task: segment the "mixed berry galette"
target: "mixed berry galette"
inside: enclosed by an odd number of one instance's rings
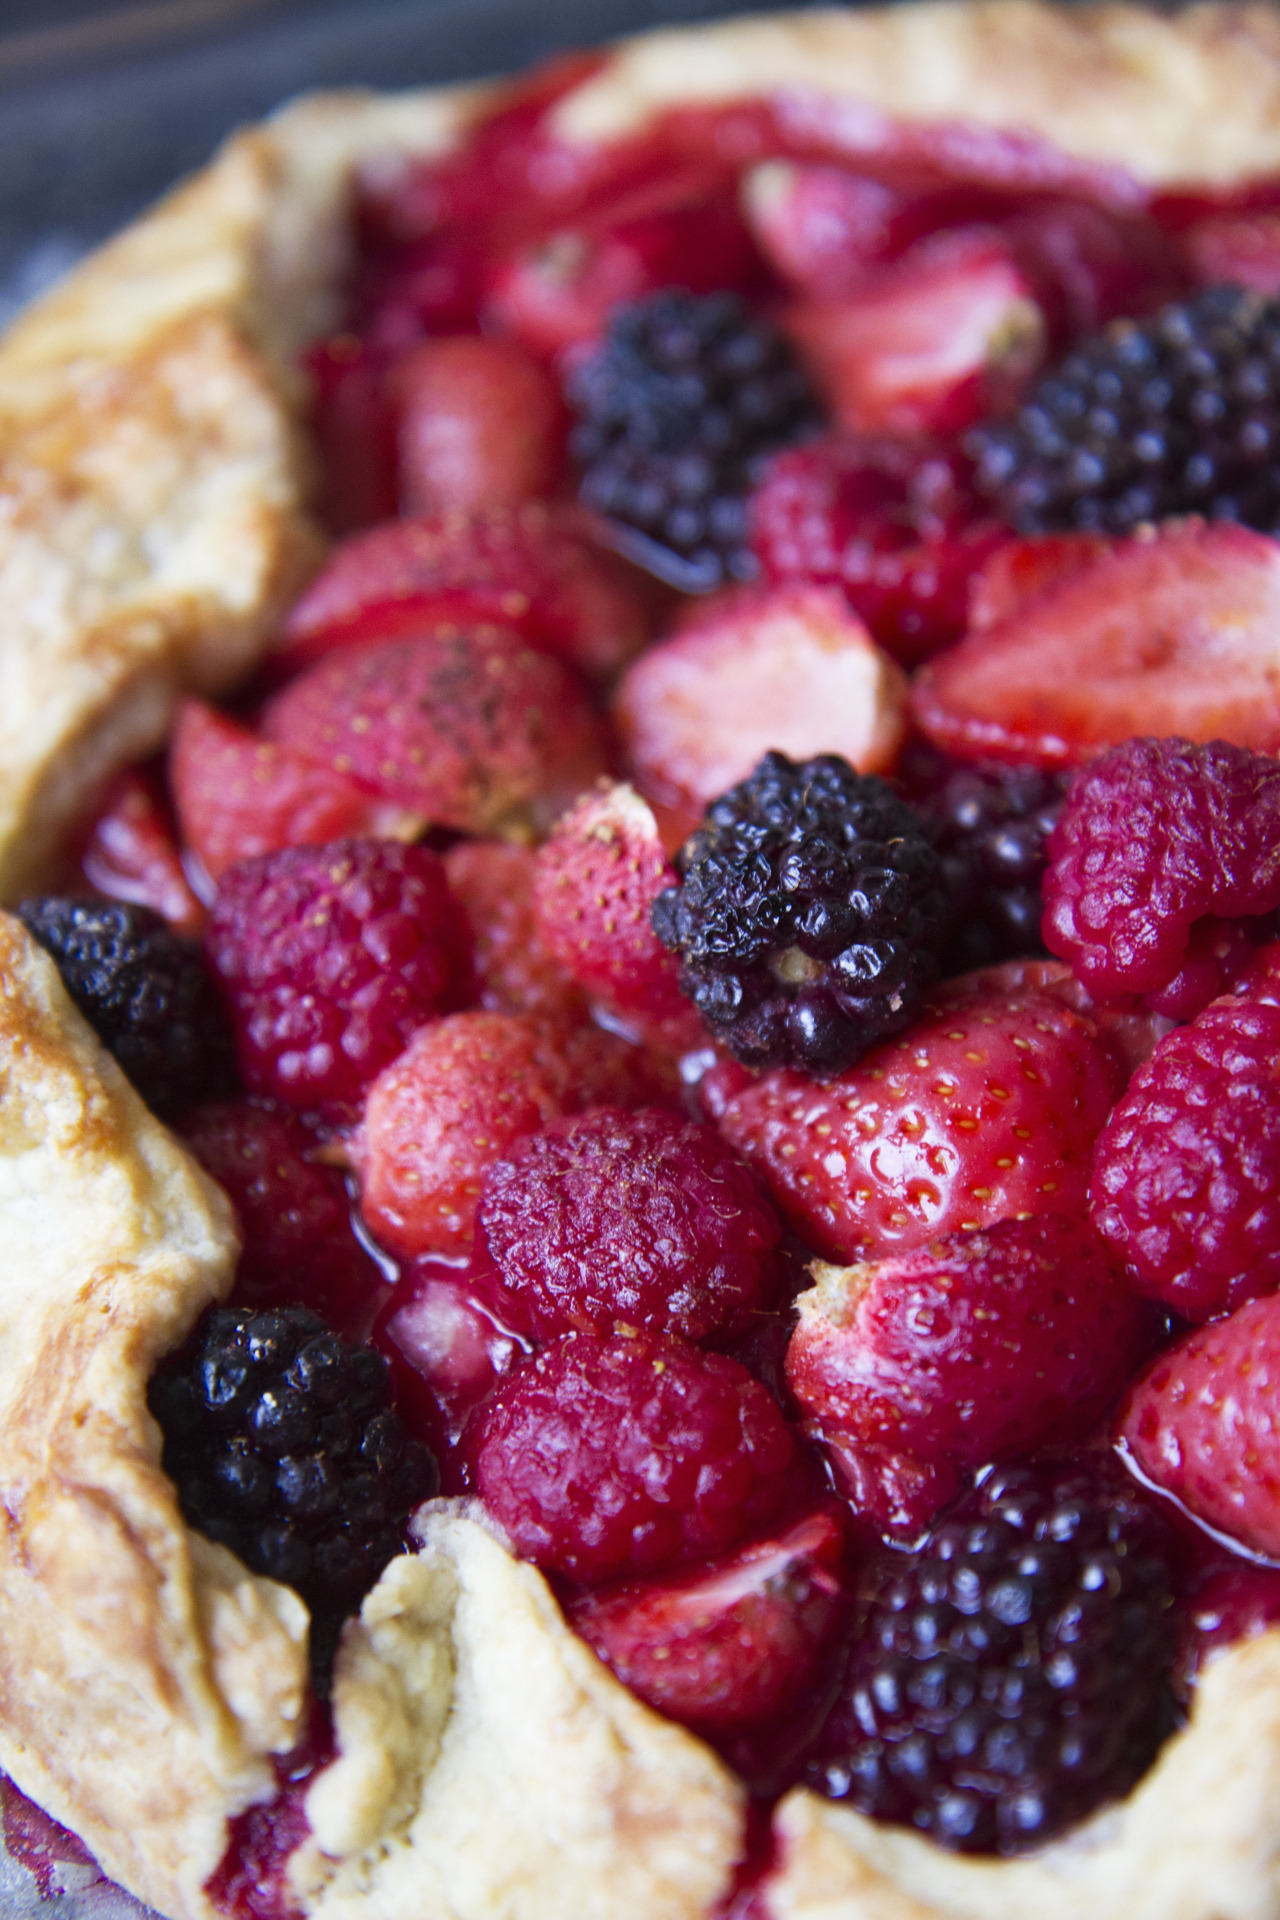
[[[0,346],[0,1221],[0,1791],[8,1846],[50,1890],[69,1861],[183,1920],[1280,1920],[1280,17],[1268,9],[942,3],[660,33],[499,87],[302,102],[251,133],[38,304]]]

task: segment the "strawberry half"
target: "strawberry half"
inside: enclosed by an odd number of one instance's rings
[[[197,935],[202,929],[206,912],[188,880],[158,779],[151,773],[134,768],[126,770],[111,783],[87,837],[81,857],[81,870],[93,888],[110,898],[147,906],[160,913],[179,934]]]
[[[1165,524],[1155,536],[1135,535],[1047,588],[985,632],[977,633],[922,669],[914,690],[914,717],[935,743],[961,758],[986,758],[1051,767],[1079,765],[1102,748],[1141,734],[1224,741],[1260,749],[1280,728],[1280,541],[1240,526],[1189,521]]]
[[[510,509],[554,490],[562,464],[566,417],[558,388],[545,369],[514,341],[462,336],[424,341],[397,360],[387,380],[396,412],[400,508],[409,515]]]
[[[713,1068],[701,1082],[701,1096],[731,1145],[756,1166],[803,1239],[829,1259],[850,1261],[918,1247],[943,1234],[988,1228],[1004,1218],[1085,1211],[1092,1148],[1123,1082],[1121,1069],[1097,1027],[1051,991],[1023,984],[1017,967],[972,976],[939,989],[928,1015],[899,1037],[870,1051],[851,1069],[822,1084],[789,1069],[775,1069],[750,1082],[739,1068]]]

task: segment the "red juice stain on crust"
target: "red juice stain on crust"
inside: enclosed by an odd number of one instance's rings
[[[333,1736],[328,1716],[319,1705],[313,1705],[309,1724],[303,1737],[289,1753],[274,1759],[278,1791],[272,1800],[249,1808],[230,1823],[228,1849],[204,1888],[212,1905],[231,1920],[295,1920],[301,1911],[287,1880],[288,1860],[310,1831],[304,1800],[314,1777],[334,1756]]]
[[[41,1900],[50,1900],[104,1878],[92,1855],[79,1839],[32,1802],[6,1776],[0,1775],[0,1797],[4,1842],[10,1856],[33,1875]]]

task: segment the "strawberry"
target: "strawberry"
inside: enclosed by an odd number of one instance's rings
[[[799,1318],[786,1355],[787,1383],[819,1435],[840,1435],[846,1455],[860,1450],[969,1469],[1055,1441],[1082,1439],[1121,1385],[1135,1357],[1142,1309],[1082,1217],[1045,1214],[1028,1219],[1002,1219],[985,1232],[951,1234],[868,1263],[841,1268],[814,1263],[815,1286],[797,1300]]]
[[[1005,540],[996,546],[969,584],[968,631],[985,632],[1021,610],[1041,592],[1055,587],[1112,552],[1114,543],[1103,535],[1071,533]]]
[[[1078,765],[1106,746],[1140,733],[1260,747],[1280,729],[1280,542],[1241,526],[1188,520],[1118,542],[1114,549],[1046,587],[1025,605],[921,669],[912,702],[918,724],[940,746],[962,758],[989,758],[1049,767]]]
[[[195,935],[202,930],[206,911],[189,883],[158,780],[150,772],[132,767],[116,777],[107,790],[81,853],[81,870],[93,888],[111,898],[147,906],[160,913],[180,934]]]
[[[524,838],[545,829],[570,800],[604,769],[604,747],[598,725],[567,668],[526,646],[512,630],[485,623],[461,629],[443,622],[426,631],[338,651],[305,672],[268,702],[261,717],[266,738],[331,774],[342,774],[376,796],[435,824],[471,833]]]
[[[321,513],[327,527],[340,536],[394,517],[397,509],[395,419],[386,394],[382,369],[364,342],[345,332],[315,346],[304,360],[312,382],[313,401],[312,422],[322,478]]]
[[[425,1383],[448,1425],[450,1441],[456,1440],[468,1413],[532,1346],[522,1332],[509,1325],[509,1302],[504,1303],[505,1319],[491,1298],[482,1274],[460,1273],[429,1259],[410,1265],[375,1332],[375,1341],[394,1350]]]
[[[792,309],[786,321],[838,423],[852,432],[958,433],[1014,395],[1039,362],[1045,332],[1029,283],[998,236],[980,233],[939,236],[910,251],[864,287],[838,301],[805,304]]]
[[[679,881],[663,850],[652,811],[630,786],[619,783],[589,792],[562,818],[534,858],[533,915],[543,946],[559,966],[608,1012],[654,1044],[679,1053],[704,1043],[706,1036],[699,1017],[678,989],[678,966],[651,929],[650,910],[656,896]]]
[[[190,697],[180,704],[170,747],[169,775],[184,842],[195,853],[213,881],[241,860],[292,846],[323,844],[333,840],[366,835],[412,838],[425,823],[424,817],[365,792],[332,768],[325,768],[268,741],[199,700]]]
[[[645,644],[646,609],[631,569],[594,543],[592,518],[574,506],[529,502],[513,510],[470,515],[444,513],[393,523],[341,544],[291,612],[271,665],[285,675],[338,647],[434,620],[502,622],[516,628],[527,642],[594,676],[612,674]]]
[[[1277,1427],[1276,1400],[1280,1384],[1280,1294],[1251,1300],[1226,1318],[1194,1330],[1153,1362],[1129,1393],[1119,1421],[1120,1438],[1146,1479],[1181,1503],[1198,1520],[1230,1538],[1246,1550],[1274,1559],[1280,1556],[1280,1431]]]
[[[463,908],[475,939],[474,958],[482,1005],[491,1010],[573,1022],[587,1018],[586,998],[580,986],[552,955],[539,932],[534,909],[535,855],[528,849],[500,841],[461,841],[443,854],[450,889]]]
[[[1084,1211],[1092,1146],[1123,1083],[1122,1070],[1095,1024],[1050,990],[1018,984],[1018,969],[997,969],[947,984],[934,995],[929,1013],[903,1034],[869,1052],[851,1069],[822,1084],[790,1069],[774,1069],[752,1082],[738,1071],[713,1068],[701,1081],[701,1097],[732,1146],[757,1167],[800,1236],[828,1259],[848,1261],[906,1251],[946,1234],[986,1229],[1005,1218]]]
[[[551,356],[592,342],[602,334],[612,309],[665,287],[680,286],[698,294],[725,288],[747,290],[759,276],[759,261],[740,216],[729,198],[720,195],[601,227],[590,225],[562,231],[505,259],[494,275],[487,309],[502,329],[511,331],[533,352]]]
[[[972,493],[962,461],[938,442],[852,436],[827,438],[777,455],[750,501],[752,544],[766,576],[776,582],[839,585],[878,643],[909,666],[959,638],[965,629],[972,581],[990,557],[1011,543],[1007,528],[986,516]]]
[[[731,590],[699,609],[680,633],[647,651],[624,675],[615,702],[615,718],[641,784],[668,801],[697,811],[749,774],[766,751],[775,748],[800,761],[826,751],[844,756],[860,773],[890,768],[903,738],[906,682],[896,665],[877,646],[838,590],[791,584],[773,589]]]
[[[1112,319],[1150,314],[1185,291],[1187,274],[1180,244],[1147,215],[1128,215],[1082,201],[1045,199],[1018,204],[1016,212],[1001,214],[997,225],[1032,289],[1043,314],[1053,347],[1065,349],[1078,339],[1097,333]]]
[[[1280,294],[1280,211],[1273,209],[1244,212],[1211,214],[1191,224],[1182,238],[1196,280],[1205,286],[1229,282],[1269,296]]]
[[[878,182],[834,166],[768,161],[755,168],[746,178],[743,192],[746,212],[759,245],[772,266],[792,287],[818,301],[836,300],[863,284],[891,249],[892,220],[901,203],[898,195]]]
[[[400,507],[407,515],[451,511],[468,513],[507,509],[553,491],[562,464],[565,421],[558,388],[544,369],[513,341],[460,336],[423,341],[397,361],[388,379],[396,414]]]
[[[569,1605],[569,1622],[632,1692],[667,1717],[705,1732],[723,1734],[787,1711],[814,1680],[821,1655],[839,1627],[843,1613],[844,1527],[839,1508],[829,1505],[814,1510],[779,1533],[758,1541],[690,1574],[657,1576],[589,1594]]]

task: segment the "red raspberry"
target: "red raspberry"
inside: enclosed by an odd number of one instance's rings
[[[483,1247],[537,1335],[543,1340],[573,1330],[604,1335],[638,1329],[696,1340],[710,1335],[745,1331],[767,1302],[774,1280],[772,1254],[781,1236],[777,1219],[752,1174],[734,1159],[713,1131],[656,1108],[631,1113],[605,1108],[555,1123],[524,1141],[488,1172],[477,1216],[477,1250]]]
[[[490,1010],[574,1023],[587,1017],[587,1004],[582,989],[552,955],[542,939],[534,911],[535,856],[532,850],[497,841],[460,841],[443,855],[450,888],[464,910],[475,942],[475,966],[482,1005]]]
[[[1178,739],[1133,739],[1100,756],[1073,784],[1050,842],[1050,865],[1044,881],[1046,944],[1068,961],[1090,992],[1100,999],[1131,993],[1157,993],[1168,986],[1182,968],[1195,923],[1205,916],[1260,916],[1280,906],[1280,763],[1221,740],[1201,745]]]
[[[732,1731],[790,1710],[815,1679],[821,1655],[841,1623],[845,1529],[839,1508],[828,1506],[811,1513],[785,1530],[687,1576],[661,1575],[579,1599],[568,1608],[569,1622],[632,1692],[669,1718],[711,1734]]]
[[[618,783],[586,794],[558,823],[535,857],[533,903],[536,925],[548,953],[591,997],[649,1041],[677,1053],[698,1046],[705,1037],[701,1022],[679,990],[677,963],[660,943],[650,924],[650,910],[656,896],[679,881],[664,853],[653,812],[631,787]]]
[[[440,859],[426,848],[382,840],[347,840],[319,848],[292,848],[240,864],[225,875],[212,911],[205,952],[232,1014],[241,1074],[250,1091],[278,1096],[298,1108],[330,1106],[356,1100],[376,1074],[405,1047],[415,1032],[463,995],[470,985],[469,942],[463,918],[452,899]]]
[[[464,1254],[469,1247],[483,1175],[516,1141],[564,1113],[573,1103],[565,1059],[542,1024],[507,1014],[475,1011],[457,1014],[428,1027],[381,1074],[370,1089],[356,1150],[364,1216],[382,1243],[401,1254]]]
[[[773,1069],[753,1082],[716,1067],[702,1081],[702,1097],[731,1146],[763,1174],[776,1203],[806,1242],[828,1258],[851,1261],[921,1246],[942,1234],[981,1229],[1018,1214],[1078,1214],[1084,1210],[1091,1150],[1123,1080],[1119,1064],[1096,1026],[1051,991],[1024,983],[1026,971],[1015,964],[939,989],[925,1018],[824,1084],[789,1069]]]
[[[642,784],[664,798],[700,809],[749,775],[765,753],[775,748],[800,761],[827,751],[843,756],[859,773],[886,771],[894,763],[904,735],[907,685],[898,667],[874,645],[866,628],[837,590],[791,583],[768,589],[731,590],[700,607],[678,633],[648,650],[624,675],[615,702],[615,720]]]
[[[462,336],[423,341],[398,360],[389,380],[397,412],[401,511],[410,515],[454,510],[466,513],[509,508],[553,490],[563,459],[565,417],[559,391],[549,374],[513,341]]]
[[[188,881],[159,782],[153,774],[134,767],[120,774],[108,789],[85,842],[80,867],[92,887],[112,899],[145,906],[161,914],[177,934],[198,935],[205,925],[205,910]]]
[[[1091,1192],[1094,1223],[1124,1263],[1134,1286],[1191,1320],[1200,1321],[1234,1310],[1243,1301],[1280,1285],[1280,1007],[1226,998],[1163,1039],[1135,1076],[1097,1141]]]
[[[1280,1570],[1242,1563],[1233,1557],[1231,1561],[1208,1572],[1184,1607],[1185,1625],[1184,1641],[1176,1673],[1188,1694],[1200,1669],[1218,1650],[1274,1629],[1280,1622]]]
[[[1193,1330],[1152,1364],[1131,1390],[1120,1418],[1119,1436],[1148,1480],[1180,1502],[1197,1519],[1255,1553],[1280,1560],[1280,1425],[1275,1414],[1280,1386],[1280,1295],[1249,1300],[1226,1319]]]
[[[342,650],[304,673],[270,701],[262,713],[265,736],[312,763],[347,777],[375,795],[436,823],[469,833],[526,835],[546,828],[578,792],[602,773],[605,756],[599,728],[578,685],[558,662],[529,648],[509,629],[484,625],[461,629],[445,623],[409,636]]]
[[[860,1450],[970,1468],[1027,1451],[1045,1441],[1082,1438],[1118,1391],[1135,1360],[1142,1310],[1082,1218],[1042,1215],[1028,1220],[1004,1219],[983,1233],[950,1235],[898,1255],[846,1269],[816,1265],[816,1286],[798,1300],[799,1319],[787,1353],[787,1383],[824,1438],[839,1435],[845,1453]]]
[[[237,1301],[252,1308],[299,1304],[317,1309],[344,1331],[369,1315],[383,1282],[381,1271],[352,1231],[352,1200],[339,1170],[316,1161],[317,1137],[288,1109],[237,1100],[210,1104],[190,1110],[175,1124],[196,1158],[234,1200],[244,1241],[237,1277]]]
[[[420,832],[423,820],[369,794],[335,771],[319,766],[265,740],[200,700],[186,699],[180,704],[170,746],[169,775],[184,842],[196,854],[212,881],[240,861],[293,846],[322,845],[335,840],[366,835],[395,835],[398,827]]]
[[[471,1448],[476,1490],[524,1558],[586,1584],[722,1552],[774,1516],[797,1484],[797,1456],[791,1435],[775,1402],[744,1368],[723,1356],[699,1352],[678,1339],[569,1337],[554,1343],[504,1382],[479,1412]]]
[[[981,512],[957,458],[935,443],[852,437],[825,440],[777,455],[751,501],[752,542],[765,574],[776,582],[838,585],[878,643],[909,666],[957,640],[965,630],[971,584],[992,555],[1011,543],[1007,529]]]
[[[611,674],[644,645],[647,632],[645,607],[633,572],[593,540],[594,521],[578,507],[557,503],[530,503],[511,511],[466,515],[449,512],[389,523],[340,544],[290,614],[273,664],[287,673],[340,645],[388,634],[387,622],[408,616],[420,621],[501,622],[516,628],[527,642],[596,677]]]

